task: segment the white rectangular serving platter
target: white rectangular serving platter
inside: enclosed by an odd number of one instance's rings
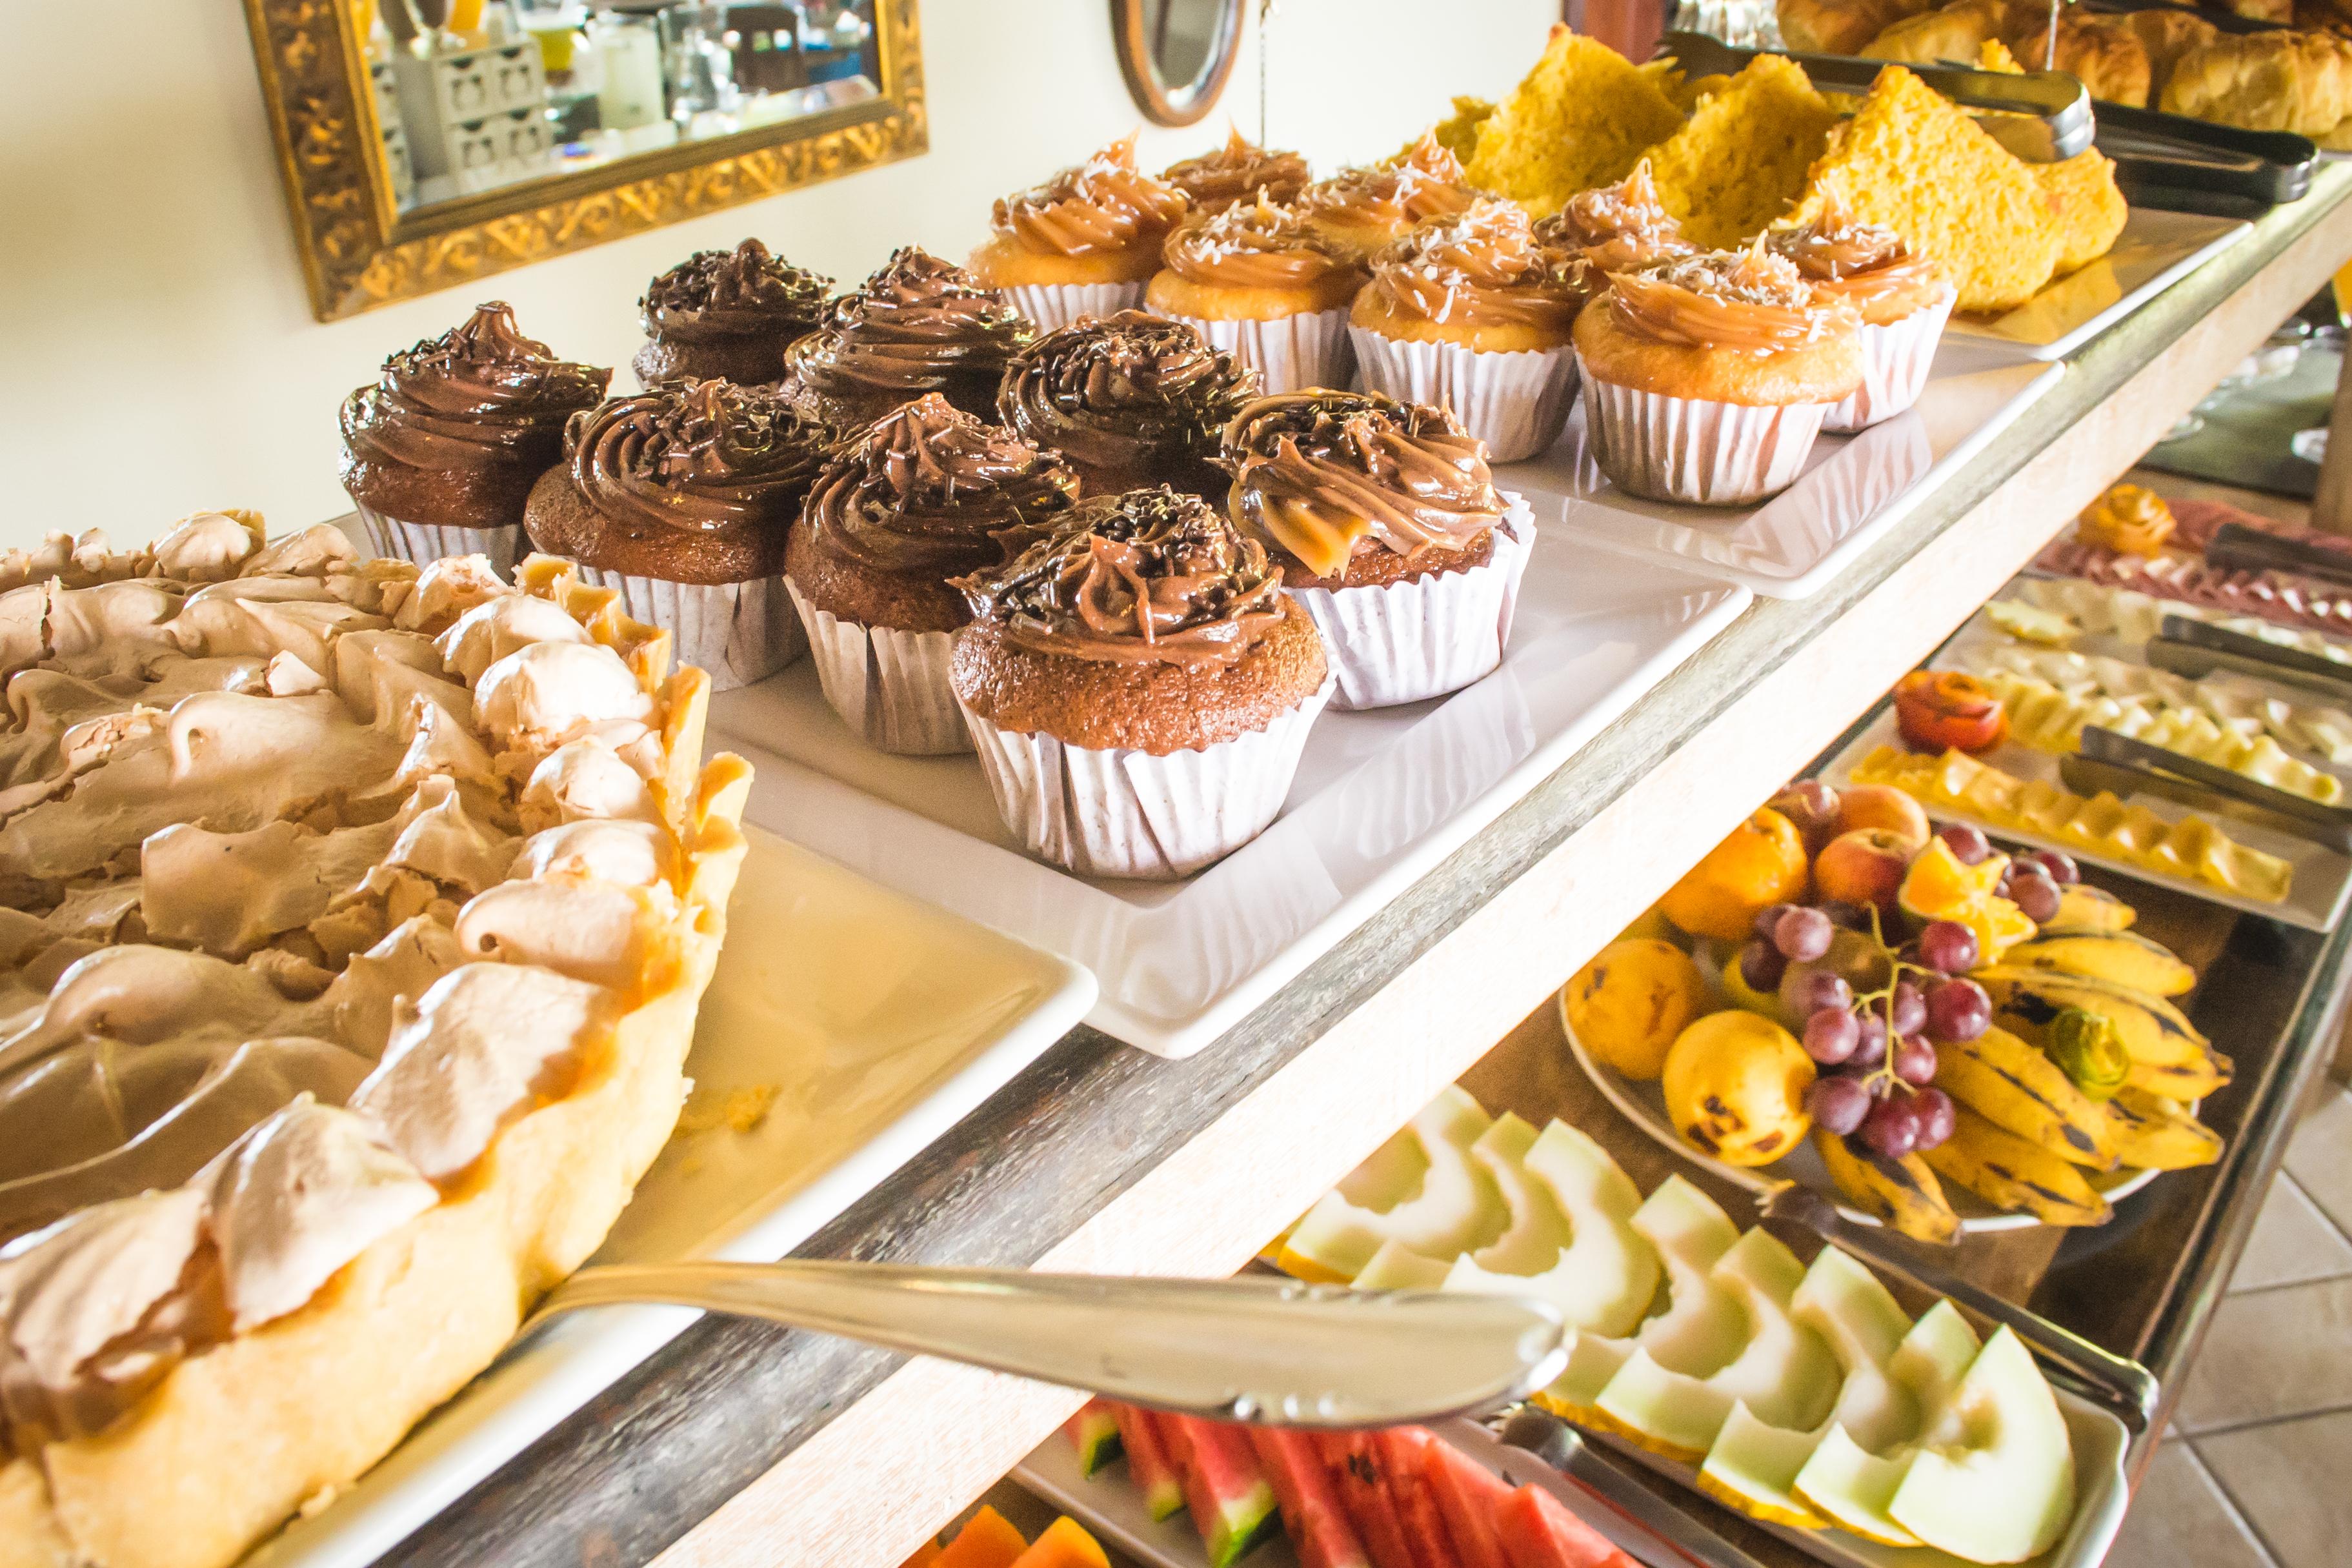
[[[2252,226],[2243,220],[2134,206],[2113,248],[2104,257],[2046,287],[2023,306],[1994,319],[1955,317],[1945,330],[1947,342],[1956,339],[2006,345],[2041,360],[2061,359],[2251,232]]]
[[[1580,398],[1559,441],[1537,459],[1497,467],[1497,481],[1523,493],[1542,528],[1631,558],[1664,562],[1707,577],[1729,580],[1769,598],[1799,599],[1815,593],[1910,511],[1940,476],[1967,462],[2059,382],[2063,367],[2019,358],[2016,352],[1951,342],[1948,331],[1916,406],[1859,435],[1820,437],[1795,484],[1758,506],[1714,508],[1650,500],[1623,492],[1603,476],[1592,457]]]
[[[767,1262],[784,1256],[944,1132],[1073,1026],[1094,1001],[1093,977],[1069,962],[874,884],[766,832],[747,827],[751,849],[730,909],[728,939],[701,1006],[687,1070],[698,1089],[687,1119],[652,1166],[592,1263],[656,1263],[692,1258]],[[530,1332],[327,1509],[295,1521],[248,1558],[244,1568],[362,1568],[698,1318],[692,1309],[629,1306],[567,1315]],[[701,1107],[724,1103],[730,1090],[772,1096],[761,1119],[742,1131]]]
[[[1751,601],[1746,589],[1695,579],[1663,566],[1605,558],[1538,529],[1504,663],[1493,675],[1452,697],[1362,714],[1326,711],[1314,727],[1285,810],[1268,831],[1213,868],[1171,884],[1081,878],[1026,856],[1003,825],[975,757],[897,758],[866,746],[828,708],[808,661],[712,701],[710,725],[757,764],[748,816],[868,877],[1069,957],[1095,973],[1102,990],[1088,1021],[1121,1040],[1165,1058],[1183,1058],[1214,1039],[1565,761],[1729,622]]]

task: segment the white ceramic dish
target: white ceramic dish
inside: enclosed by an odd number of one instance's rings
[[[688,1121],[733,1090],[774,1091],[763,1119],[743,1131],[725,1123],[677,1133],[656,1160],[593,1263],[656,1263],[691,1258],[766,1262],[784,1256],[950,1127],[1076,1024],[1094,1000],[1092,977],[1070,963],[876,885],[772,835],[750,828],[751,852],[730,907],[728,942],[704,1000],[688,1069],[698,1088]],[[362,1568],[694,1321],[696,1310],[625,1307],[563,1317],[525,1337],[328,1509],[295,1522],[249,1558],[244,1568]]]
[[[1712,508],[1649,500],[1622,492],[1603,476],[1591,456],[1584,408],[1580,402],[1559,442],[1539,458],[1497,468],[1498,480],[1524,493],[1544,533],[1562,534],[1622,555],[1668,563],[1707,577],[1729,580],[1771,598],[1803,598],[1816,592],[1933,491],[1930,478],[1965,463],[2058,383],[2063,367],[2019,359],[2017,352],[1952,342],[1948,331],[1926,389],[1915,408],[1858,435],[1820,437],[1794,486],[1756,507]]]
[[[1750,600],[1747,591],[1635,562],[1596,563],[1591,552],[1538,531],[1501,668],[1452,697],[1366,712],[1328,712],[1316,723],[1283,814],[1265,834],[1220,863],[1176,883],[1082,879],[1024,855],[999,818],[976,758],[888,756],[857,741],[826,704],[806,662],[712,702],[711,726],[757,763],[749,816],[872,878],[1072,958],[1094,971],[1102,990],[1090,1021],[1118,1038],[1163,1057],[1182,1058],[1212,1041],[1558,766],[1736,616]]]
[[[2043,361],[2062,358],[2122,319],[2139,305],[2251,232],[2251,225],[2241,220],[2136,206],[2109,254],[2044,289],[2026,304],[1996,319],[1955,316],[1946,328],[1946,338],[2006,344]]]

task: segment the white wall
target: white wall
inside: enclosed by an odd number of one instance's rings
[[[932,151],[914,159],[326,325],[312,321],[289,233],[240,6],[232,0],[120,0],[97,9],[62,0],[12,4],[0,82],[0,546],[23,544],[48,529],[103,526],[128,541],[202,506],[256,505],[281,530],[347,510],[336,477],[336,405],[392,350],[447,329],[478,298],[510,300],[525,330],[566,356],[625,368],[640,340],[634,303],[647,278],[691,251],[757,234],[794,260],[854,282],[902,242],[960,258],[981,237],[992,198],[1045,175],[1139,122],[1111,55],[1106,0],[921,0]],[[1386,155],[1462,92],[1497,93],[1533,61],[1558,0],[1281,0],[1271,24],[1271,138],[1328,166]],[[1253,23],[1224,103],[1200,126],[1146,133],[1142,157],[1153,167],[1222,139],[1228,111],[1256,130],[1258,37]],[[98,16],[112,44],[89,36]]]

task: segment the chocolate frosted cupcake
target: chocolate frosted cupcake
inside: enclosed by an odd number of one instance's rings
[[[993,416],[997,386],[1009,359],[1035,336],[1035,327],[998,292],[979,284],[970,274],[914,247],[899,248],[857,291],[835,300],[821,329],[796,341],[785,351],[788,394],[805,414],[845,428],[862,426],[927,393],[939,393],[954,405],[984,420]]]
[[[961,580],[977,618],[956,637],[951,679],[1004,823],[1032,853],[1085,875],[1170,879],[1203,868],[1255,837],[1279,814],[1310,726],[1328,698],[1328,667],[1321,642],[1306,613],[1284,595],[1263,547],[1200,500],[1160,488],[1089,500],[1067,526],[999,568]]]
[[[1086,321],[1045,335],[1014,357],[999,391],[999,407],[1004,423],[1027,441],[1059,449],[1079,475],[1088,496],[1162,483],[1190,493],[1222,498],[1226,479],[1214,465],[1223,427],[1257,391],[1256,380],[1228,355],[1211,348],[1192,326],[1137,311],[1121,311],[1107,319]]]
[[[789,343],[817,328],[831,296],[832,280],[774,258],[757,238],[748,238],[732,250],[703,250],[654,279],[639,302],[648,342],[635,356],[632,366],[643,385],[682,377],[730,380],[744,386],[773,383],[782,376],[782,351]]]
[[[1578,261],[1538,240],[1522,209],[1508,202],[1481,200],[1462,213],[1411,232],[1376,258],[1371,282],[1354,299],[1349,331],[1365,386],[1407,402],[1452,408],[1496,461],[1520,460],[1547,450],[1562,430],[1576,384],[1570,330],[1586,297],[1586,271]]]
[[[566,420],[603,397],[612,371],[558,360],[545,344],[521,336],[505,302],[480,305],[463,326],[388,358],[375,384],[356,389],[341,406],[341,480],[354,501],[375,553],[424,563],[446,555],[484,554],[501,574],[511,570],[520,547],[525,504],[538,478],[561,458]]]
[[[750,683],[789,663],[805,646],[782,579],[787,531],[837,432],[796,412],[769,389],[740,387],[724,381],[675,381],[576,415],[565,434],[565,462],[545,473],[530,494],[525,526],[537,550],[575,562],[584,581],[618,590],[627,615],[673,632],[675,660],[705,668],[717,690]]]
[[[1245,534],[1266,542],[1286,589],[1313,618],[1330,652],[1340,709],[1365,709],[1416,700],[1459,689],[1490,673],[1500,661],[1534,532],[1528,508],[1494,488],[1482,444],[1444,409],[1402,404],[1381,395],[1319,390],[1264,397],[1246,407],[1226,430],[1223,463],[1234,475],[1229,512]]]
[[[1160,240],[1188,209],[1186,196],[1175,187],[1136,168],[1134,138],[1129,135],[1035,188],[996,201],[990,239],[974,251],[968,265],[982,283],[1003,289],[1041,329],[1052,330],[1087,316],[1103,316],[1140,303],[1145,283],[1159,266]]]
[[[1459,162],[1431,136],[1426,136],[1391,163],[1348,169],[1303,191],[1296,201],[1312,226],[1352,257],[1363,261],[1423,222],[1459,214],[1480,195],[1468,184]]]
[[[1258,373],[1265,390],[1273,394],[1316,386],[1344,386],[1352,370],[1353,355],[1347,330],[1349,306],[1367,279],[1351,256],[1292,208],[1275,205],[1263,196],[1181,226],[1163,246],[1165,267],[1152,280],[1145,296],[1152,311],[1191,323],[1209,341]]]
[[[1534,226],[1538,241],[1578,256],[1598,275],[1625,271],[1656,261],[1694,254],[1698,248],[1684,237],[1678,221],[1662,205],[1648,161],[1643,158],[1623,182],[1579,193],[1559,212]]]
[[[1812,222],[1766,232],[1767,247],[1790,260],[1821,295],[1851,307],[1859,317],[1864,366],[1863,386],[1823,416],[1824,431],[1857,431],[1911,408],[1924,389],[1942,331],[1958,293],[1933,260],[1915,253],[1900,235],[1855,217],[1832,190]]]
[[[1047,532],[1075,507],[1077,477],[1060,458],[928,395],[887,415],[843,446],[823,469],[790,535],[785,555],[786,584],[806,630],[827,700],[852,729],[882,751],[933,755],[972,749],[948,677],[952,632],[971,621],[969,605],[949,579],[1003,563],[1007,548]]]
[[[1265,150],[1245,140],[1235,126],[1223,148],[1171,164],[1160,177],[1184,194],[1194,215],[1214,214],[1238,203],[1254,201],[1261,195],[1274,204],[1289,203],[1306,188],[1311,177],[1307,159],[1295,152]]]

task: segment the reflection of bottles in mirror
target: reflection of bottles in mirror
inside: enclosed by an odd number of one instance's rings
[[[736,76],[726,6],[714,4],[674,4],[665,8],[660,18],[665,39],[671,118],[689,135],[724,134],[735,129],[732,119],[743,98]]]
[[[520,29],[538,43],[546,79],[551,89],[573,88],[581,29],[585,15],[572,0],[521,0]]]
[[[590,20],[587,35],[603,76],[598,91],[602,125],[609,131],[630,132],[666,119],[662,52],[658,26],[652,17],[600,10]]]

